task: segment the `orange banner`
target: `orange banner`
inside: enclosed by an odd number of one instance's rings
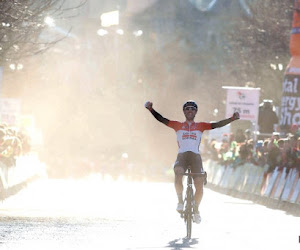
[[[293,18],[292,29],[290,43],[290,52],[292,57],[296,56],[300,56],[300,0],[295,0]]]
[[[285,76],[288,75],[298,75],[299,78],[300,72],[300,56],[296,57],[296,56],[291,58],[289,63],[287,67],[285,72]],[[300,42],[299,40],[299,45],[298,45],[300,48]]]

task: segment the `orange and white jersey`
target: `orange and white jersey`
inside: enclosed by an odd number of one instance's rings
[[[177,135],[177,141],[179,149],[178,148],[178,153],[181,153],[189,151],[193,152],[197,154],[200,154],[199,149],[200,144],[202,135],[205,130],[212,130],[211,123],[200,122],[198,123],[194,122],[190,123],[186,122],[170,121],[167,124],[167,126],[173,128],[175,131]]]

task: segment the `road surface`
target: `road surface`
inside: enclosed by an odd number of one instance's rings
[[[177,202],[173,183],[127,182],[123,180],[114,181],[108,176],[95,175],[81,180],[61,180],[41,179],[32,183],[15,195],[0,203],[0,249],[9,249],[13,250],[24,249],[57,249],[104,249],[217,249],[244,250],[277,249],[300,250],[299,238],[300,234],[300,218],[287,214],[283,211],[270,209],[247,201],[220,194],[206,188],[201,208],[202,224],[193,226],[192,240],[185,240],[186,231],[184,223],[175,210]]]

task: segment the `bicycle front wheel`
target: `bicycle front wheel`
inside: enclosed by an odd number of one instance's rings
[[[187,238],[190,239],[191,239],[192,229],[192,215],[193,214],[189,213],[187,215],[187,220],[186,224],[187,228]]]
[[[186,220],[187,234],[187,238],[190,239],[191,239],[192,231],[192,201],[193,195],[192,190],[188,190],[187,193],[187,198],[186,215]]]

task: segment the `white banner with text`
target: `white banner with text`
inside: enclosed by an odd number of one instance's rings
[[[235,87],[224,86],[223,88],[227,90],[226,113],[226,117],[231,117],[234,112],[239,112],[241,121],[242,120],[244,120],[257,121],[258,117],[259,106],[260,88]]]

